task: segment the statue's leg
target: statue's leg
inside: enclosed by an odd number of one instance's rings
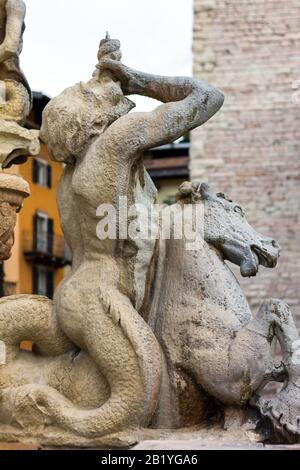
[[[242,406],[248,403],[254,393],[260,386],[265,379],[265,377],[273,362],[268,335],[268,330],[262,331],[256,328],[255,320],[240,330],[235,334],[230,334],[225,330],[220,332],[213,329],[205,329],[199,333],[194,332],[192,341],[185,347],[189,350],[185,355],[188,361],[182,365],[185,370],[191,371],[198,384],[211,396],[226,405],[235,405]]]
[[[232,405],[243,405],[256,398],[256,403],[263,414],[269,416],[275,423],[284,426],[291,432],[300,434],[300,349],[299,336],[290,311],[287,305],[283,302],[275,299],[271,299],[264,302],[255,318],[247,325],[239,331],[231,341],[227,335],[224,342],[223,337],[218,338],[209,332],[205,335],[206,347],[192,350],[192,369],[196,371],[198,383],[203,386],[207,392],[225,404]],[[281,392],[269,401],[257,398],[256,394],[267,382],[272,380],[286,383]],[[278,364],[274,359],[271,346],[274,338],[278,338],[283,354],[282,364]]]
[[[94,362],[86,352],[78,350],[63,333],[58,323],[53,302],[46,297],[27,295],[20,295],[0,299],[0,423],[21,426],[28,429],[37,425],[42,426],[46,423],[56,423],[51,413],[47,414],[47,409],[42,406],[38,397],[48,395],[62,404],[74,401],[77,405],[88,408],[100,406],[106,402],[109,396],[107,383],[97,368]],[[25,340],[33,341],[33,350],[32,354],[20,350],[20,343]]]
[[[23,400],[23,389],[27,391],[37,389],[34,384],[30,384],[30,380],[34,381],[39,376],[42,384],[48,370],[41,356],[49,357],[49,369],[51,373],[51,362],[63,354],[73,350],[74,346],[63,333],[58,323],[52,300],[45,297],[29,295],[8,296],[0,299],[0,391],[1,395],[0,418],[1,423],[6,423],[6,418],[18,414],[20,419],[27,404]],[[24,341],[32,341],[34,350],[31,360],[22,361],[23,354],[19,344]],[[19,411],[16,397],[21,397],[20,402],[21,406]],[[24,416],[32,416],[31,410],[25,411]],[[21,387],[27,380],[29,384]],[[39,357],[42,361],[39,367]],[[30,400],[30,410],[33,404]],[[44,420],[43,414],[40,420]]]
[[[104,405],[94,409],[84,409],[75,405],[53,389],[43,387],[34,391],[30,395],[31,400],[35,401],[44,411],[54,423],[83,436],[97,437],[127,431],[130,440],[131,431],[147,425],[156,409],[158,403],[160,386],[162,357],[157,341],[152,331],[137,312],[128,298],[117,291],[112,291],[111,286],[104,290],[103,297],[99,291],[97,298],[93,300],[91,295],[87,300],[83,317],[82,336],[87,351],[105,377],[110,387],[110,396]]]
[[[1,362],[12,361],[19,353],[21,341],[33,341],[35,350],[41,355],[50,356],[57,356],[72,350],[74,347],[64,334],[59,326],[53,304],[51,300],[45,297],[29,295],[22,295],[7,297],[0,299],[0,340],[3,347],[3,356],[8,356]]]
[[[269,322],[271,326],[272,332],[278,339],[280,344],[283,356],[282,361],[282,376],[284,383],[282,390],[276,395],[272,399],[268,400],[258,397],[256,403],[260,409],[263,415],[268,416],[279,428],[284,429],[295,435],[300,436],[300,344],[299,335],[297,330],[289,307],[283,302],[279,300],[272,300],[265,302],[257,320],[261,325]],[[276,373],[275,369],[270,371],[270,378],[272,381],[272,374]],[[280,375],[280,367],[277,371]]]

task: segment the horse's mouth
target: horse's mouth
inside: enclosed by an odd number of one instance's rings
[[[278,257],[279,253],[273,254],[272,254],[261,248],[256,246],[252,246],[251,248],[252,252],[257,259],[258,265],[260,264],[261,265],[265,267],[271,268],[275,268],[277,264],[278,260]]]

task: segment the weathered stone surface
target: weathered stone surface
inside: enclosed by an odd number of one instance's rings
[[[118,196],[126,196],[129,204],[141,202],[147,206],[153,204],[156,194],[154,185],[145,171],[142,160],[143,151],[161,143],[170,142],[213,116],[223,103],[223,94],[205,83],[189,78],[169,78],[150,75],[132,70],[121,63],[120,42],[108,38],[100,44],[98,67],[89,83],[75,85],[50,102],[44,112],[41,136],[48,146],[52,159],[66,164],[58,192],[58,200],[64,234],[73,254],[72,272],[57,289],[53,303],[34,296],[11,297],[0,301],[0,318],[10,318],[10,328],[0,333],[7,348],[7,361],[0,371],[3,397],[0,408],[0,435],[2,439],[20,439],[24,442],[41,442],[49,445],[110,446],[128,446],[144,438],[142,428],[149,424],[158,404],[161,384],[162,354],[158,343],[151,329],[139,314],[138,310],[143,302],[149,267],[156,241],[112,240],[100,240],[97,236],[97,208],[102,204],[110,204],[117,209]],[[134,104],[125,96],[134,93],[143,94],[166,103],[153,112],[128,114]],[[19,342],[26,339],[35,343],[34,353],[25,353],[18,350]]]
[[[20,126],[16,122],[10,121],[6,121],[0,118],[0,164],[2,164],[2,168],[7,168],[16,163],[25,162],[29,155],[34,156],[39,154],[40,147],[39,138],[39,131],[26,129]]]
[[[201,208],[201,238],[196,238],[194,248],[187,248],[185,239],[158,240],[121,236],[121,222],[129,226],[132,217],[140,232],[144,222],[142,210],[116,223],[116,235],[102,239],[98,233],[102,209],[120,211],[119,197],[125,198],[128,205],[139,203],[149,209],[155,200],[155,188],[143,166],[142,153],[152,147],[172,141],[209,120],[223,104],[223,94],[207,83],[193,79],[155,76],[130,69],[121,62],[120,42],[108,37],[100,43],[97,68],[91,80],[71,87],[50,102],[44,111],[41,135],[49,149],[52,159],[66,164],[58,191],[58,202],[64,235],[73,255],[72,270],[57,289],[53,301],[39,296],[13,296],[0,300],[0,440],[20,441],[29,445],[96,447],[130,447],[141,441],[156,440],[196,440],[214,447],[216,441],[225,446],[247,445],[268,440],[292,442],[299,439],[300,341],[290,310],[284,302],[274,299],[265,300],[255,319],[239,284],[224,261],[235,263],[244,277],[256,276],[259,265],[275,268],[280,248],[274,240],[260,234],[247,223],[243,209],[221,193],[215,194],[207,184],[184,183],[179,189],[177,204],[163,212],[175,210],[181,216],[186,204],[192,211],[184,214],[190,230],[194,225],[193,209]],[[126,96],[137,93],[157,99],[165,103],[151,113],[128,113],[134,105]],[[285,383],[282,391],[267,402],[258,393],[271,379]],[[275,338],[279,340],[283,355],[281,364],[274,363],[271,346]],[[219,64],[212,53],[203,53],[209,70]],[[33,341],[33,351],[20,351],[20,341]],[[204,11],[214,11],[215,2],[205,2]]]

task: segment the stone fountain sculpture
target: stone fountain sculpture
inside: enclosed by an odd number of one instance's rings
[[[39,151],[38,131],[25,129],[22,126],[31,109],[31,92],[25,77],[20,69],[19,56],[22,50],[22,38],[24,30],[25,5],[22,0],[0,0],[0,7],[0,164],[2,169],[7,168],[16,163],[24,162],[29,155],[37,155]],[[1,171],[0,176],[0,259],[5,260],[9,258],[14,239],[14,229],[16,221],[16,214],[20,210],[24,198],[29,196],[30,191],[28,183],[19,176]]]
[[[223,411],[246,408],[250,404],[257,408],[261,415],[269,418],[276,432],[281,432],[281,440],[298,441],[300,430],[300,345],[299,336],[289,307],[282,300],[268,299],[261,306],[257,315],[253,317],[247,301],[237,280],[225,261],[238,265],[243,277],[256,276],[260,265],[273,269],[277,264],[280,248],[274,239],[261,235],[248,224],[243,209],[224,194],[215,192],[206,184],[184,183],[179,189],[177,204],[171,208],[174,214],[181,214],[185,206],[191,204],[202,208],[203,218],[203,243],[194,250],[186,250],[187,240],[160,240],[159,247],[155,254],[152,282],[149,287],[153,293],[147,309],[147,319],[163,349],[166,360],[168,376],[168,387],[162,390],[160,416],[160,424],[168,423],[169,427],[185,427],[199,424],[199,416],[204,421],[216,411],[213,407],[217,402],[225,405]],[[281,392],[267,400],[259,395],[268,382],[279,382],[284,384]],[[272,346],[275,339],[279,341],[283,357],[280,361],[274,357]]]
[[[207,437],[230,440],[264,440],[273,425],[285,440],[299,437],[299,338],[288,307],[280,301],[271,300],[264,303],[257,317],[253,319],[245,297],[225,261],[240,265],[243,277],[256,275],[259,264],[275,268],[279,252],[277,242],[259,234],[247,224],[242,209],[222,194],[216,194],[206,185],[185,184],[179,188],[178,203],[171,209],[180,214],[186,203],[203,211],[203,243],[197,249],[185,250],[185,240],[168,240],[125,236],[122,232],[130,222],[121,213],[120,198],[138,207],[133,218],[138,233],[144,227],[143,208],[152,208],[157,192],[143,165],[143,152],[153,147],[171,142],[210,119],[223,105],[223,94],[212,86],[194,79],[161,77],[132,70],[121,62],[120,42],[107,37],[100,45],[96,70],[91,81],[73,86],[51,101],[44,111],[41,137],[47,145],[53,161],[65,163],[58,191],[58,204],[63,231],[73,256],[72,271],[56,290],[53,302],[45,297],[26,295],[8,297],[0,300],[0,338],[4,346],[5,358],[0,368],[0,439],[60,446],[77,446],[128,447],[143,439]],[[151,113],[129,113],[135,105],[126,96],[138,94],[158,99],[163,104]],[[98,228],[104,216],[99,207],[115,210],[116,231],[114,237],[100,238]],[[282,391],[269,402],[259,396],[260,389],[271,379],[285,382]],[[281,365],[272,358],[272,342],[275,337],[279,339],[284,355]],[[33,352],[20,351],[20,341],[30,340],[34,343]],[[260,423],[269,423],[264,432],[255,428]],[[152,224],[160,225],[156,217]]]

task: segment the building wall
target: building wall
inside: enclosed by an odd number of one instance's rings
[[[33,182],[33,159],[31,158],[23,165],[13,167],[11,171],[19,174],[30,184],[31,196],[24,201],[23,207],[18,217],[18,221],[15,233],[16,240],[14,245],[11,259],[5,263],[4,267],[5,271],[5,282],[11,284],[16,283],[15,292],[18,294],[29,294],[33,292],[33,275],[32,264],[26,261],[24,253],[25,238],[32,238],[34,228],[33,224],[34,214],[38,211],[45,212],[54,222],[54,235],[62,238],[62,234],[56,202],[56,191],[62,168],[61,164],[49,161],[47,149],[44,144],[41,144],[40,158],[46,159],[51,165],[52,169],[52,184],[50,189],[38,185]],[[64,274],[64,269],[56,269],[54,277],[54,287],[56,287],[62,279]]]
[[[217,190],[224,191],[246,208],[248,219],[261,233],[275,237],[283,248],[278,268],[273,271],[262,268],[257,278],[243,281],[243,285],[252,306],[256,309],[265,297],[277,297],[287,300],[298,318],[300,328],[300,219],[300,101],[294,87],[300,83],[300,0],[194,0],[194,75],[215,85],[224,91],[226,99],[223,109],[207,124],[193,133],[190,170],[192,179],[209,181]]]

